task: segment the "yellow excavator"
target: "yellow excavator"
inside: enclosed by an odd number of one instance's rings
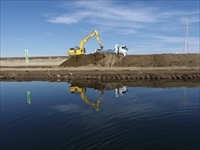
[[[96,103],[93,102],[88,99],[85,94],[86,90],[86,88],[82,88],[78,86],[70,86],[69,89],[71,93],[76,93],[80,94],[81,98],[83,101],[84,102],[89,105],[93,107],[97,112],[98,110],[99,112],[100,108],[99,109],[103,96],[104,93],[101,89],[99,98]]]
[[[89,34],[81,40],[80,45],[75,47],[76,48],[69,48],[71,49],[67,52],[69,56],[76,56],[84,54],[86,54],[85,48],[84,45],[89,39],[95,36],[96,36],[96,38],[100,46],[101,47],[97,50],[102,50],[103,48],[103,43],[101,41],[99,34],[97,30],[95,30]]]

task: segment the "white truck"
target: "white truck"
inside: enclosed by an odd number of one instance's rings
[[[100,49],[95,50],[95,52],[100,53],[109,53],[118,55],[127,56],[127,52],[128,50],[127,46],[123,45],[120,45],[120,47],[117,43],[115,46],[115,47],[114,51],[113,49],[103,50],[98,50]]]

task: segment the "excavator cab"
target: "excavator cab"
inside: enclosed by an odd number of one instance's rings
[[[99,98],[96,103],[93,102],[88,99],[85,94],[86,92],[86,88],[82,88],[78,86],[70,86],[69,88],[70,92],[75,94],[76,93],[80,94],[82,101],[91,106],[97,111],[101,110],[99,109],[103,96],[103,91],[100,92],[100,94]]]
[[[70,48],[70,49],[67,54],[70,56],[76,56],[85,54],[85,47],[83,50],[79,49],[81,48],[77,46],[76,48]]]

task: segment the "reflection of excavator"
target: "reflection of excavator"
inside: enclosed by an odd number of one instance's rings
[[[71,93],[79,93],[82,99],[86,104],[90,105],[97,111],[99,111],[99,109],[103,96],[103,91],[100,92],[100,96],[96,103],[95,103],[91,101],[85,96],[86,88],[81,88],[78,86],[70,86],[70,88],[69,88]]]
[[[103,48],[103,44],[100,39],[100,37],[97,30],[94,30],[94,31],[82,39],[80,43],[79,47],[77,46],[74,48],[70,48],[69,52],[68,50],[68,55],[71,56],[76,56],[84,54],[86,54],[85,50],[84,45],[88,40],[94,36],[96,36],[98,42],[100,46],[100,49],[97,50],[102,50]]]

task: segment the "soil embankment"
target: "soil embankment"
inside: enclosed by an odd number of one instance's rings
[[[200,62],[200,55],[198,54],[161,54],[141,55],[129,55],[125,57],[112,54],[95,53],[95,54],[84,55],[76,57],[73,57],[66,61],[61,64],[60,65],[60,66],[69,67],[74,66],[72,67],[87,66],[91,66],[116,67],[184,67],[182,66],[189,67],[198,67]]]
[[[36,80],[42,81],[46,80],[51,81],[79,81],[86,81],[91,80],[101,82],[123,82],[140,81],[144,80],[153,81],[157,80],[174,81],[181,80],[188,81],[200,81],[200,54],[163,54],[141,55],[129,55],[125,57],[112,54],[95,53],[95,54],[84,55],[76,57],[66,58],[46,59],[32,60],[31,59],[26,70],[24,60],[1,60],[1,65],[0,80],[17,81],[32,81]]]

